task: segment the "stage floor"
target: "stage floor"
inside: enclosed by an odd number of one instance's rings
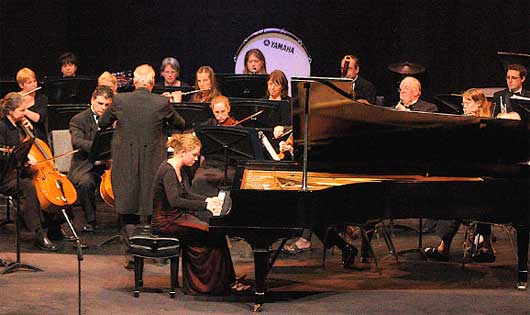
[[[295,256],[280,256],[268,278],[269,294],[263,310],[270,314],[496,314],[530,314],[530,292],[515,290],[516,272],[516,260],[504,231],[495,226],[497,258],[495,263],[470,264],[462,269],[462,231],[455,237],[450,263],[421,261],[415,254],[402,256],[398,265],[392,257],[387,257],[388,251],[382,239],[374,238],[373,244],[379,260],[379,269],[373,264],[362,264],[356,261],[356,270],[346,270],[341,267],[339,251],[329,252],[326,269],[321,268],[322,245],[314,239],[314,250]],[[169,265],[161,266],[146,260],[144,276],[145,289],[138,298],[133,298],[134,274],[124,268],[123,245],[118,242],[99,248],[96,244],[113,235],[114,227],[104,226],[91,233],[80,234],[85,242],[90,245],[81,264],[82,276],[82,314],[249,314],[253,305],[252,297],[188,297],[178,291],[175,299],[169,299]],[[78,278],[77,257],[71,243],[62,242],[63,247],[59,253],[47,253],[34,249],[29,235],[23,233],[22,248],[22,262],[42,268],[45,272],[32,272],[22,271],[0,276],[0,314],[78,314]],[[247,279],[253,280],[253,263],[249,246],[244,241],[233,241],[231,249],[237,275],[247,274]],[[9,261],[16,260],[13,225],[0,227],[0,257]],[[411,231],[397,230],[393,238],[398,251],[417,247],[417,234]],[[427,233],[423,243],[430,246],[438,241],[434,233]],[[415,225],[416,220],[405,220],[405,224]]]

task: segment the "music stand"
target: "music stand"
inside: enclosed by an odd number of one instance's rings
[[[44,84],[45,92],[48,97],[48,104],[82,104],[90,100],[92,92],[97,85],[97,79],[89,77],[74,77],[72,78],[45,78]]]
[[[238,120],[241,120],[261,110],[265,110],[263,113],[243,123],[243,126],[265,129],[271,129],[279,125],[291,125],[291,109],[289,101],[285,100],[281,101],[275,101],[263,99],[230,98],[231,111],[231,115]]]
[[[223,159],[224,163],[224,173],[223,186],[226,187],[228,180],[227,168],[230,161],[239,160],[263,160],[263,153],[258,136],[258,130],[253,128],[214,126],[199,126],[194,130],[201,142],[203,147],[202,153],[208,161],[209,159],[218,160]]]
[[[2,178],[8,178],[9,173],[14,169],[16,170],[16,184],[15,205],[15,218],[20,211],[20,199],[19,201],[20,181],[21,171],[27,159],[28,154],[34,141],[35,140],[31,139],[24,142],[15,147],[11,153],[2,171]],[[15,238],[16,248],[16,261],[8,265],[0,274],[2,275],[14,272],[21,269],[31,271],[42,271],[44,270],[31,265],[21,263],[20,252],[20,221],[17,217],[15,221],[16,240]]]
[[[208,104],[200,103],[191,103],[185,102],[183,103],[172,103],[173,107],[177,112],[185,121],[185,125],[184,130],[188,130],[193,129],[197,126],[209,120],[208,119],[213,117],[212,112]],[[170,130],[171,134],[176,130]]]
[[[232,74],[220,73],[216,75],[217,84],[219,89],[222,94],[228,97],[256,98],[260,99],[265,97],[267,92],[267,83],[268,75],[258,74]]]

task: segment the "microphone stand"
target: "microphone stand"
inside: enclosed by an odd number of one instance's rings
[[[81,242],[65,210],[66,209],[61,209],[62,213],[75,239],[77,253],[78,263],[78,314],[81,315],[81,261],[83,261],[83,254],[82,249]]]

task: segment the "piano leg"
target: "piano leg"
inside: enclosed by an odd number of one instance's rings
[[[526,290],[528,285],[527,286],[528,276],[528,258],[529,236],[529,229],[528,225],[516,225],[515,227],[517,231],[518,260],[518,275],[517,290]]]
[[[252,251],[254,252],[255,276],[255,284],[256,282],[255,291],[255,303],[253,311],[256,312],[261,312],[262,308],[265,301],[265,280],[268,272],[269,258],[269,250],[264,248],[256,248]]]

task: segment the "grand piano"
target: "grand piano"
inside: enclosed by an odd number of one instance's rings
[[[354,101],[347,92],[351,83],[346,79],[337,79],[308,77],[292,79],[293,96],[292,116],[296,160],[288,163],[248,161],[240,163],[230,192],[231,208],[220,216],[209,219],[210,228],[245,239],[253,248],[256,286],[254,310],[260,310],[264,303],[266,290],[265,279],[279,253],[270,250],[272,243],[318,223],[330,226],[351,222],[364,222],[370,219],[395,218],[469,219],[513,225],[517,232],[518,254],[518,274],[517,289],[527,289],[527,270],[530,208],[529,159],[529,127],[524,122],[453,115],[418,112],[403,112]]]

